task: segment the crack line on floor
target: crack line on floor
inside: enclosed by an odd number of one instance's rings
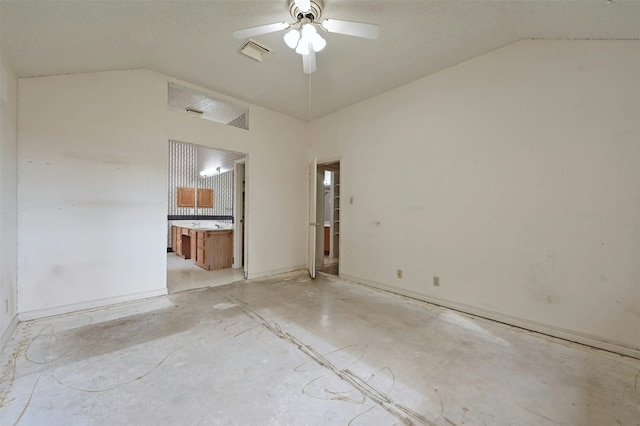
[[[380,391],[362,379],[353,372],[347,369],[343,370],[339,368],[312,347],[304,343],[294,336],[282,330],[277,323],[272,324],[252,309],[244,302],[234,297],[232,299],[236,302],[246,315],[266,328],[278,337],[293,344],[301,351],[323,367],[331,371],[341,379],[351,385],[390,414],[396,417],[405,425],[413,425],[416,421],[423,424],[431,426],[436,425],[420,414],[405,406],[396,402],[383,392]]]

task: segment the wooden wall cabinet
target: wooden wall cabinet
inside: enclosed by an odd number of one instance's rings
[[[214,208],[214,191],[211,189],[198,189],[198,208]]]
[[[196,207],[196,192],[195,188],[185,187],[177,187],[177,207]],[[197,190],[197,208],[214,208],[214,191],[211,189],[204,189],[202,188]]]
[[[177,187],[177,207],[195,207],[195,188],[181,187]]]

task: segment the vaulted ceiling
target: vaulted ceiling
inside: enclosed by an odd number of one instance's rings
[[[287,0],[229,1],[126,1],[108,0],[62,1],[0,0],[0,32],[3,54],[20,77],[112,70],[144,68],[163,73],[248,102],[306,120],[313,119],[522,39],[640,39],[640,0],[372,0],[325,0],[322,17],[380,24],[380,39],[372,40],[322,32],[328,46],[317,55],[317,72],[308,75],[303,73],[301,57],[285,45],[282,32],[253,37],[274,52],[261,63],[239,53],[243,42],[232,37],[233,30],[282,21],[292,22]]]

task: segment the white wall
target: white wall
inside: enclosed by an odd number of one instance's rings
[[[640,356],[640,41],[522,41],[381,95],[312,123],[311,154],[321,159],[342,157],[341,274],[351,279],[552,334]],[[440,276],[440,287],[432,286],[432,276]],[[396,269],[404,269],[404,279],[396,279]]]
[[[17,263],[17,207],[16,203],[17,181],[16,159],[17,155],[17,79],[12,69],[2,56],[0,51],[0,78],[1,82],[0,93],[0,350],[3,348],[17,322],[17,281],[16,277]]]
[[[19,80],[19,184],[18,188],[19,272],[19,310],[21,319],[166,293],[167,152],[169,139],[249,153],[249,232],[250,274],[257,275],[293,269],[304,264],[307,144],[299,136],[308,127],[301,121],[257,108],[251,108],[251,131],[246,131],[167,110],[167,78],[156,73],[140,70],[23,79]]]
[[[19,163],[18,208],[18,266],[19,310],[22,318],[46,314],[126,299],[166,293],[166,259],[165,238],[166,227],[167,143],[162,127],[166,109],[167,83],[143,71],[127,71],[19,79],[18,142]]]

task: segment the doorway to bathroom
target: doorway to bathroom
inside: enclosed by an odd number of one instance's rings
[[[318,206],[317,211],[320,214],[317,220],[322,230],[316,252],[316,259],[317,271],[333,275],[339,275],[340,239],[340,161],[321,164],[317,165],[317,173],[318,179],[322,179],[322,184],[318,184],[317,199]]]
[[[169,294],[190,289],[228,284],[243,279],[247,268],[245,244],[247,239],[243,231],[245,220],[245,179],[248,168],[247,154],[217,149],[176,141],[169,141],[168,165],[167,264],[167,286]],[[242,164],[241,173],[237,172],[238,164]],[[244,258],[238,259],[238,252]]]

